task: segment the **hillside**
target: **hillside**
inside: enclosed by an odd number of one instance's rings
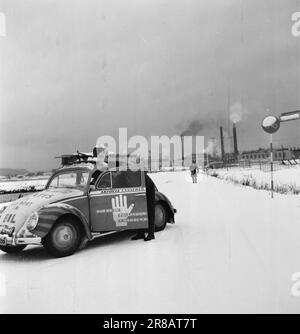
[[[23,175],[29,172],[27,171],[29,170],[23,169],[18,169],[4,168],[0,168],[0,176],[17,175]]]

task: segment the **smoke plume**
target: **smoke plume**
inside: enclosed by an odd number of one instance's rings
[[[193,136],[199,134],[199,133],[203,128],[202,124],[197,120],[193,120],[195,121],[190,122],[186,128],[181,134],[181,136]]]
[[[242,121],[245,117],[245,111],[242,103],[238,102],[234,104],[230,107],[230,120],[235,124],[236,124]]]
[[[206,150],[205,150],[207,154],[211,155],[211,156],[215,157],[219,155],[220,155],[220,151],[221,151],[218,145],[217,139],[215,138],[211,138],[208,142]]]

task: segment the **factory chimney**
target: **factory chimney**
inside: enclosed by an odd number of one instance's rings
[[[181,145],[182,159],[182,167],[184,167],[184,152],[185,154],[184,149],[184,137],[185,136],[181,135]]]
[[[224,142],[223,127],[220,127],[220,131],[221,147],[221,153],[222,161],[225,161],[225,155]]]
[[[233,129],[233,133],[234,149],[234,154],[236,159],[237,159],[239,154],[238,147],[237,132],[236,125],[234,122]]]

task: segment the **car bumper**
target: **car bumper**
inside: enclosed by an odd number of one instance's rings
[[[27,245],[40,245],[41,243],[41,238],[37,237],[30,237],[18,238],[13,236],[13,237],[6,235],[0,235],[0,246],[8,246]]]

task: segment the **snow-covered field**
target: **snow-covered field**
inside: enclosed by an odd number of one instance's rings
[[[33,187],[37,190],[42,190],[45,186],[47,182],[48,178],[44,178],[36,179],[32,178],[34,179],[21,180],[7,181],[0,181],[0,192],[19,191],[29,190]]]
[[[157,233],[154,242],[130,241],[132,233],[125,232],[108,236],[91,242],[87,248],[70,257],[61,259],[51,259],[42,248],[32,247],[17,255],[7,255],[0,252],[0,312],[41,313],[45,312],[64,313],[158,313],[256,312],[300,312],[300,297],[293,297],[292,292],[296,277],[295,273],[300,272],[300,200],[298,196],[275,194],[275,199],[271,200],[268,192],[255,190],[248,187],[240,187],[213,177],[203,176],[198,184],[192,184],[188,172],[153,174],[153,178],[161,191],[170,197],[178,211],[175,225],[170,225],[163,232]]]
[[[250,169],[236,168],[232,168],[228,169],[224,169],[210,170],[210,175],[215,174],[220,178],[229,181],[242,184],[246,184],[254,187],[260,189],[270,189],[271,176],[270,172],[266,172],[257,168]],[[300,166],[296,166],[274,171],[274,186],[278,192],[287,193],[300,193]]]

